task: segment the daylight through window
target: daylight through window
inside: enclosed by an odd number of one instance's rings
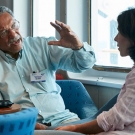
[[[95,50],[97,59],[96,65],[104,66],[123,67],[130,67],[130,69],[133,65],[133,64],[132,60],[128,57],[121,57],[117,48],[117,44],[114,40],[115,35],[116,37],[117,31],[117,18],[118,14],[124,10],[131,8],[135,6],[135,0],[92,0],[91,3],[91,21],[92,19],[91,26],[91,43]]]

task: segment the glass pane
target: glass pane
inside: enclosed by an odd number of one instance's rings
[[[54,23],[55,19],[55,0],[33,0],[33,36],[44,36],[48,37],[51,36],[55,36],[55,30],[50,24],[51,21],[53,21]]]
[[[133,64],[132,60],[128,57],[121,57],[117,48],[117,44],[114,40],[115,35],[116,37],[117,31],[117,17],[120,12],[129,8],[134,7],[135,3],[135,0],[93,0],[92,3],[91,10],[92,8],[92,28],[91,26],[92,31],[91,35],[93,36],[91,37],[92,45],[96,51],[96,55],[97,59],[96,65],[106,66],[125,67],[132,67],[133,65]]]

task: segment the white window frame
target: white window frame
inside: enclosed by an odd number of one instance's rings
[[[89,4],[88,5],[88,17],[90,17],[88,21],[89,21],[88,26],[89,24],[89,36],[90,34],[89,39],[89,43],[90,41],[93,47],[98,44],[97,41],[97,35],[96,31],[98,30],[95,30],[97,27],[95,26],[98,26],[96,22],[98,22],[95,17],[94,18],[90,18],[94,16],[93,14],[93,12],[95,12],[96,14],[97,10],[96,8],[91,9],[91,6],[96,7],[95,5],[97,5],[97,0],[88,0]],[[111,66],[99,65],[96,63],[93,68],[96,70],[104,71],[119,72],[126,72],[128,73],[131,69],[133,62],[132,64],[132,59],[131,61],[131,67],[120,67],[113,65],[115,66]],[[123,59],[120,55],[120,57],[122,60],[122,61],[126,59],[125,56]],[[94,29],[94,30],[93,34],[91,31]],[[94,19],[94,23],[91,22],[91,20],[93,21]],[[119,50],[118,53],[119,55]],[[93,11],[91,11],[92,9]],[[92,43],[91,41],[92,39]],[[129,59],[131,58],[127,58]],[[95,49],[96,51],[96,48]],[[110,50],[111,52],[111,49]],[[117,52],[117,49],[116,50]]]

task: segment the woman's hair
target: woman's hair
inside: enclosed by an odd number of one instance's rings
[[[118,24],[118,29],[121,34],[125,37],[127,38],[134,43],[134,46],[130,47],[129,50],[129,55],[134,62],[135,62],[135,8],[133,8],[122,12],[117,18]]]
[[[1,14],[5,12],[9,13],[14,19],[14,15],[12,11],[8,8],[4,6],[0,6],[0,14]]]

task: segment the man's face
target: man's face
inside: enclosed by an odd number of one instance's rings
[[[19,32],[19,25],[18,28],[16,24],[20,25],[19,24],[13,17],[12,19],[12,17],[9,13],[5,12],[5,13],[0,14],[0,50],[9,54],[12,56],[13,56],[19,52],[22,48],[22,38]]]

